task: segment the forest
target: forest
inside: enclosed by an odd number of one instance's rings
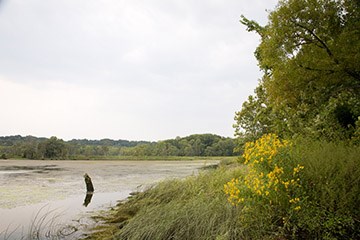
[[[172,139],[155,142],[118,140],[104,139],[100,140],[74,139],[69,141],[65,141],[54,136],[50,138],[40,138],[32,136],[27,136],[23,137],[19,135],[0,137],[0,158],[4,159],[11,158],[39,159],[116,159],[121,157],[132,156],[142,157],[149,156],[233,156],[235,144],[234,139],[219,136],[212,134],[195,134],[183,138],[179,137]]]

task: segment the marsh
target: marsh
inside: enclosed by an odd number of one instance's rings
[[[218,161],[204,161],[200,160],[190,161],[55,161],[33,160],[0,160],[0,238],[15,239],[22,236],[26,236],[43,231],[43,235],[59,234],[60,229],[63,237],[68,234],[76,232],[81,233],[92,223],[90,216],[96,211],[109,209],[119,201],[127,198],[131,192],[141,191],[159,181],[170,178],[180,178],[197,173],[201,167],[218,164]],[[84,179],[85,172],[91,177],[95,190],[92,196],[87,195]]]

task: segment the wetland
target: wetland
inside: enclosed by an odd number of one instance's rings
[[[133,192],[141,191],[162,180],[174,178],[182,178],[197,173],[201,168],[218,164],[217,160],[168,161],[75,161],[33,160],[0,160],[0,239],[26,239],[30,238],[39,239],[53,238],[70,239],[80,238],[83,233],[94,224],[91,217],[95,212],[108,209],[116,205],[118,201],[126,199]],[[84,179],[85,172],[91,177],[95,190],[93,194],[87,194]]]

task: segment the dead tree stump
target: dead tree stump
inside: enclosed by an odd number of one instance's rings
[[[87,193],[92,193],[94,192],[94,188],[90,177],[87,173],[85,173],[84,177],[86,185]]]

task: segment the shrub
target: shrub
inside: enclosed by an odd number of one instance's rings
[[[240,225],[242,229],[250,239],[260,239],[259,235],[275,238],[279,236],[296,239],[359,239],[359,210],[355,206],[360,206],[359,197],[360,176],[359,163],[359,147],[348,147],[341,143],[332,143],[312,141],[303,139],[294,140],[290,142],[279,139],[275,134],[268,134],[257,140],[246,144],[243,156],[243,161],[248,167],[247,174],[233,179],[224,185],[224,190],[231,205],[241,208],[240,219]]]

